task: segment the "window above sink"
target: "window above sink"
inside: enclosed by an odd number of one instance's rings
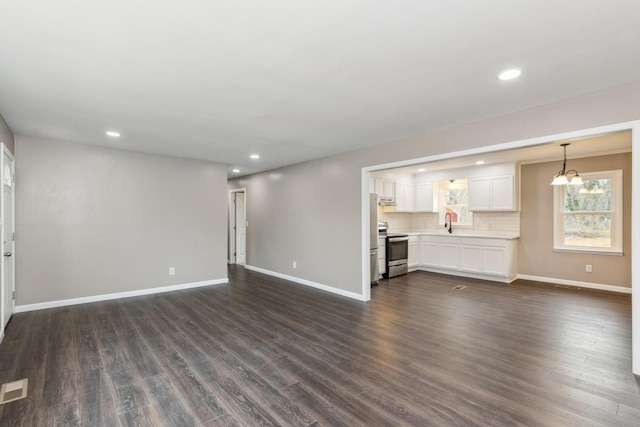
[[[441,223],[445,223],[445,214],[450,213],[452,224],[460,226],[473,226],[473,214],[469,209],[468,202],[469,204],[468,179],[453,179],[445,181],[437,181],[436,184],[438,195],[438,211]]]

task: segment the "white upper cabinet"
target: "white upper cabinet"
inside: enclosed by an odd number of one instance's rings
[[[514,174],[505,175],[469,178],[468,183],[469,187],[469,211],[514,211],[518,210],[517,198]]]
[[[468,206],[470,211],[486,210],[490,210],[491,202],[491,177],[478,177],[468,179]]]
[[[385,212],[438,212],[439,204],[438,183],[449,181],[453,178],[468,179],[468,206],[470,211],[519,211],[520,162],[504,162],[495,164],[451,169],[440,169],[417,174],[383,172],[385,175],[374,175],[369,187],[373,185],[375,193],[381,198],[389,199],[396,202],[396,206],[385,206]]]
[[[503,176],[491,177],[491,208],[494,210],[503,210],[508,211],[517,210],[516,196],[514,175],[507,175]]]
[[[414,185],[400,182],[395,182],[395,200],[397,204],[395,208],[395,212],[413,212],[415,208]]]
[[[375,192],[379,197],[388,198],[395,200],[395,181],[388,179],[375,179]]]
[[[434,205],[433,190],[433,182],[425,182],[423,183],[419,183],[415,185],[415,211],[420,212],[433,212],[435,207]]]

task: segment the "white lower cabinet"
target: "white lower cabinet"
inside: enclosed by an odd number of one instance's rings
[[[463,271],[475,273],[482,273],[483,269],[482,260],[483,260],[482,255],[483,248],[478,246],[471,246],[463,245],[460,247],[461,263],[461,270]]]
[[[482,259],[483,273],[498,276],[507,276],[509,273],[507,269],[508,260],[506,248],[489,247],[487,248],[483,248],[483,257]]]
[[[465,245],[460,245],[461,257],[461,271],[473,273],[477,273],[501,276],[507,276],[507,256],[506,249],[502,247],[489,247]]]
[[[420,263],[420,255],[419,236],[409,236],[408,249],[408,271],[416,271]]]
[[[420,257],[421,255],[421,266],[449,270],[455,270],[459,269],[459,264],[458,245],[452,241],[451,237],[427,236],[421,236]]]
[[[513,281],[516,277],[517,240],[504,238],[463,237],[422,235],[420,239],[420,269],[425,270],[505,282]]]
[[[434,242],[428,241],[422,237],[420,244],[420,266],[429,267],[439,267],[439,255],[438,244]]]
[[[446,243],[448,244],[438,244],[439,256],[440,268],[450,270],[459,270],[459,248],[457,244]]]

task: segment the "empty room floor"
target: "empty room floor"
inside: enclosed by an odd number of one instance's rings
[[[0,383],[28,378],[28,396],[0,406],[0,425],[51,426],[71,425],[94,426],[249,426],[253,425],[348,426],[640,426],[640,382],[631,372],[631,296],[557,288],[520,280],[510,285],[420,272],[383,281],[372,289],[372,301],[362,303],[247,270],[238,266],[229,266],[230,284],[112,301],[16,314],[0,347]]]

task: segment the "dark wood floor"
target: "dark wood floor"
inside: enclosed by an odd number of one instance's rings
[[[372,302],[361,303],[232,266],[229,272],[230,284],[143,297],[17,314],[10,323],[0,349],[0,383],[29,377],[29,398],[0,406],[0,425],[165,426],[277,425],[326,426],[640,426],[640,380],[631,374],[631,309],[629,296],[561,289],[521,281],[508,285],[418,272],[382,282],[372,290]],[[460,283],[468,286],[462,290],[451,289]]]

